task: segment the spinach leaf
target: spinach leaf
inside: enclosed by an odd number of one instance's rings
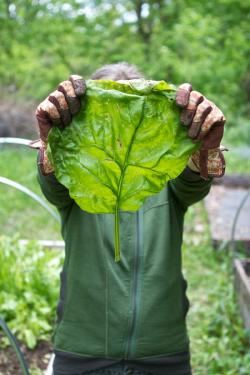
[[[187,131],[179,122],[180,111],[174,102],[175,94],[175,87],[163,81],[148,81],[140,79],[136,80],[114,82],[109,80],[87,81],[87,92],[82,101],[82,109],[69,126],[63,130],[54,127],[49,134],[50,158],[54,166],[57,179],[68,188],[71,196],[82,209],[91,213],[115,213],[115,261],[120,260],[119,227],[119,210],[134,211],[140,208],[147,197],[157,193],[165,187],[167,181],[178,176],[185,167],[190,156],[197,147],[187,135]]]

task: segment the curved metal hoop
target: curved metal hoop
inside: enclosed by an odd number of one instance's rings
[[[0,183],[10,186],[20,191],[21,191],[30,197],[38,203],[48,211],[54,218],[56,220],[60,223],[60,218],[58,214],[41,198],[35,193],[23,185],[17,182],[7,178],[0,176]],[[0,137],[0,144],[17,144],[27,146],[29,147],[31,140],[21,138],[7,137]]]
[[[21,191],[30,197],[37,202],[49,212],[54,218],[56,220],[59,222],[60,222],[60,218],[58,214],[51,209],[45,201],[32,191],[26,187],[14,181],[4,177],[0,176],[0,183],[10,186],[20,191]]]
[[[17,144],[22,145],[29,146],[29,145],[31,141],[31,140],[21,138],[9,137],[0,137],[0,144],[4,144],[6,143],[13,144]]]

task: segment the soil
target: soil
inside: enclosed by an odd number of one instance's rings
[[[26,346],[19,342],[20,348],[25,358],[29,368],[33,367],[37,367],[41,370],[45,370],[47,368],[50,357],[52,350],[51,344],[45,341],[41,341],[35,349],[31,350],[26,347]],[[10,347],[1,348],[1,334],[0,337],[0,375],[22,375],[18,361],[14,350]]]

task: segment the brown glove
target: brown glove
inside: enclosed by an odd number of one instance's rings
[[[79,112],[81,104],[80,97],[85,94],[86,88],[85,80],[81,76],[75,75],[71,75],[69,80],[60,83],[56,91],[52,92],[42,103],[40,103],[36,110],[36,116],[38,123],[40,139],[37,141],[31,142],[30,146],[33,148],[39,148],[39,165],[42,172],[45,175],[53,173],[53,167],[49,161],[46,150],[47,150],[47,140],[50,129],[54,126],[62,128],[62,129],[69,125],[72,119],[72,116]]]
[[[189,126],[188,134],[194,141],[201,141],[201,148],[192,155],[192,161],[199,171],[201,176],[205,179],[209,177],[222,177],[225,171],[225,162],[220,145],[224,130],[225,118],[220,109],[212,102],[205,98],[202,94],[197,91],[193,91],[191,84],[185,83],[178,87],[176,98],[176,103],[183,109],[181,113],[181,123],[185,126]]]

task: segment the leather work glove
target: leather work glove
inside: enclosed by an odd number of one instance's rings
[[[39,159],[38,163],[42,173],[46,175],[53,173],[54,169],[49,161],[46,150],[47,150],[47,140],[50,129],[54,126],[56,126],[62,129],[69,125],[72,119],[72,116],[79,112],[81,106],[80,97],[85,94],[86,88],[85,80],[81,76],[75,75],[71,75],[69,80],[60,83],[56,91],[52,92],[44,101],[39,104],[36,110],[36,116],[38,123],[40,139],[36,141],[31,142],[30,147],[39,149]]]
[[[185,83],[180,85],[177,91],[176,100],[177,105],[183,108],[181,114],[181,122],[184,126],[188,126],[188,134],[194,142],[201,141],[201,148],[192,155],[188,164],[191,169],[200,173],[201,177],[205,179],[212,177],[220,177],[224,175],[225,169],[225,160],[222,151],[227,149],[223,149],[220,145],[224,130],[224,125],[226,120],[222,112],[214,103],[210,101],[199,92],[192,90],[192,85]]]

